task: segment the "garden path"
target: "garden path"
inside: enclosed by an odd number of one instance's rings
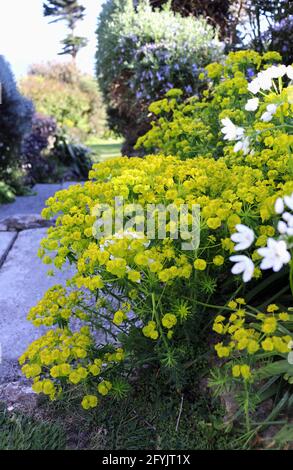
[[[43,331],[34,327],[26,318],[29,309],[41,299],[47,289],[55,284],[64,284],[70,273],[68,268],[52,277],[47,276],[48,267],[42,264],[41,260],[37,257],[37,253],[40,241],[46,234],[48,223],[41,219],[40,213],[45,204],[46,199],[54,194],[57,190],[62,189],[73,183],[62,184],[41,184],[34,186],[32,196],[18,197],[14,203],[0,206],[0,383],[11,382],[19,377],[18,358],[24,351],[30,342],[37,338]]]

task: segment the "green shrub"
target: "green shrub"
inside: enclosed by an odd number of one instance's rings
[[[105,114],[101,98],[95,82],[91,77],[81,74],[73,64],[49,64],[45,65],[36,65],[32,66],[27,77],[23,79],[20,84],[22,90],[25,95],[34,101],[37,111],[42,114],[53,117],[56,121],[59,127],[65,128],[73,137],[81,138],[85,138],[91,135],[102,135],[105,129]]]
[[[85,180],[91,167],[90,149],[82,145],[61,129],[57,129],[56,121],[52,118],[36,114],[33,119],[32,132],[25,137],[22,146],[22,156],[23,166],[26,172],[26,182],[30,184],[39,183],[50,183],[63,180]]]
[[[21,169],[20,149],[23,138],[30,131],[33,113],[33,106],[31,102],[22,96],[18,90],[12,73],[9,65],[3,56],[0,56],[0,73],[1,95],[0,132],[0,168],[1,198],[2,202],[11,200],[13,192],[19,192],[21,189],[21,178],[22,174]]]
[[[153,11],[147,2],[140,2],[135,10],[132,1],[119,2],[112,0],[105,3],[100,17],[98,29],[97,74],[101,90],[108,109],[108,117],[110,128],[123,135],[126,139],[125,149],[131,150],[138,136],[144,133],[148,127],[148,104],[162,96],[172,87],[182,87],[185,96],[190,96],[199,92],[201,86],[198,77],[203,67],[222,55],[222,47],[213,28],[207,24],[205,19],[183,18],[166,7],[163,12]]]

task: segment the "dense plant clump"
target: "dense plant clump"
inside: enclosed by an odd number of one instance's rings
[[[84,139],[90,136],[101,136],[105,129],[105,114],[101,98],[95,82],[91,77],[81,74],[73,63],[58,64],[50,63],[43,65],[33,65],[30,69],[28,76],[22,80],[20,85],[23,93],[28,97],[34,101],[37,111],[42,114],[53,117],[56,121],[59,127],[63,128],[71,135],[77,138]]]
[[[240,123],[249,116],[244,108],[247,101],[251,94],[247,87],[248,81],[254,77],[261,68],[280,62],[281,56],[277,53],[271,52],[261,55],[253,51],[240,51],[228,55],[224,63],[216,62],[208,65],[205,70],[200,76],[201,79],[208,79],[209,87],[203,91],[203,98],[199,100],[197,96],[193,96],[186,100],[182,99],[182,90],[170,90],[163,99],[151,104],[149,110],[154,117],[151,130],[139,139],[136,145],[137,148],[144,147],[147,152],[158,151],[166,155],[170,154],[178,155],[182,158],[194,157],[198,155],[210,155],[216,158],[223,156],[225,143],[220,137],[221,133],[221,118],[229,117]]]
[[[33,380],[33,389],[54,399],[66,396],[73,387],[84,409],[94,408],[107,395],[118,398],[126,397],[130,386],[125,377],[145,365],[178,392],[186,394],[203,354],[213,364],[216,353],[223,366],[210,373],[209,385],[220,395],[232,391],[237,398],[238,425],[246,425],[244,448],[264,425],[257,413],[262,402],[268,398],[282,399],[283,404],[268,411],[264,423],[270,422],[292,404],[292,305],[293,283],[292,244],[293,237],[292,92],[293,66],[277,65],[280,58],[276,53],[261,55],[253,52],[230,53],[225,63],[211,63],[204,72],[208,79],[202,99],[182,101],[180,90],[170,90],[166,98],[152,104],[151,108],[159,117],[152,129],[140,142],[161,153],[139,158],[118,158],[94,165],[87,182],[59,192],[48,200],[42,215],[46,218],[57,217],[57,221],[41,244],[39,254],[45,264],[60,270],[68,260],[77,269],[65,287],[58,285],[50,289],[28,315],[34,325],[50,327],[46,334],[31,344],[20,360],[25,375]],[[186,249],[195,220],[200,239]],[[162,226],[161,208],[168,206],[164,236],[155,231]],[[183,206],[185,210],[175,225],[170,212]],[[108,234],[102,230],[115,219],[117,224]],[[151,237],[146,221],[152,219],[155,236]],[[200,218],[193,211],[194,207],[200,207]],[[223,335],[219,342],[214,341],[217,335]],[[186,132],[185,143],[180,131]]]
[[[3,56],[0,56],[0,83],[1,87],[0,140],[0,202],[4,202],[13,198],[14,193],[21,189],[21,178],[22,174],[20,156],[20,148],[23,137],[30,131],[33,113],[33,106],[31,102],[22,96],[18,90],[12,73],[9,65]]]
[[[57,127],[55,120],[53,118],[44,116],[39,114],[35,114],[32,123],[32,131],[24,139],[21,151],[24,164],[28,178],[34,182],[45,182],[50,174],[52,177],[52,171],[55,169],[49,157],[50,151],[53,147],[56,139]]]
[[[30,184],[37,183],[46,183],[64,180],[85,180],[87,177],[92,164],[90,156],[91,152],[89,148],[81,144],[75,139],[68,135],[61,129],[57,127],[56,122],[53,118],[35,114],[33,121],[33,125],[32,132],[25,137],[22,146],[22,156],[23,166],[26,176],[26,182]]]
[[[237,27],[244,9],[244,3],[241,3],[237,0],[171,0],[170,3],[173,10],[179,13],[183,16],[187,16],[192,15],[196,17],[203,16],[213,25],[217,25],[220,31],[221,39],[225,39],[230,44],[235,45],[237,38]],[[168,0],[150,0],[150,4],[155,8],[159,7],[164,8],[168,2]]]
[[[213,28],[203,18],[196,19],[191,17],[183,18],[179,15],[173,13],[168,7],[161,12],[152,10],[148,2],[140,2],[136,9],[131,1],[119,2],[112,0],[105,3],[99,22],[98,31],[97,74],[101,90],[108,109],[108,117],[110,128],[123,135],[126,139],[125,149],[131,150],[138,136],[145,132],[148,125],[147,108],[150,103],[164,94],[173,87],[181,87],[185,96],[190,96],[199,92],[201,86],[198,77],[204,66],[222,55],[222,47]]]

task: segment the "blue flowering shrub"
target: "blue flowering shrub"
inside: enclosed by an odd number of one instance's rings
[[[199,75],[205,66],[216,59],[220,59],[222,54],[222,45],[219,41],[216,32],[204,19],[196,19],[192,17],[183,18],[166,7],[163,11],[153,11],[147,2],[141,2],[135,9],[131,1],[118,2],[111,0],[105,3],[100,17],[98,29],[97,74],[100,87],[107,105],[110,127],[124,136],[130,147],[134,144],[138,136],[144,133],[148,126],[148,105],[153,101],[163,96],[166,92],[175,87],[182,88],[183,96],[188,97],[199,93],[204,84],[198,80]]]
[[[0,77],[1,93],[0,116],[0,203],[12,200],[16,191],[17,193],[21,188],[21,178],[22,174],[20,152],[21,142],[24,137],[30,130],[32,122],[33,110],[33,106],[31,102],[22,96],[18,90],[12,73],[9,65],[3,56],[0,54]]]

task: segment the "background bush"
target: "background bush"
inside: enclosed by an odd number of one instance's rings
[[[3,56],[0,56],[0,80],[1,88],[0,121],[0,180],[1,184],[0,193],[0,199],[2,202],[13,199],[13,193],[21,191],[21,178],[22,174],[20,154],[21,143],[24,136],[31,130],[32,118],[34,110],[31,101],[23,97],[18,90],[12,73],[9,65]]]
[[[99,21],[98,29],[97,74],[100,87],[107,107],[109,127],[125,137],[126,141],[124,151],[130,151],[138,136],[144,133],[148,127],[148,104],[163,95],[170,89],[174,87],[182,87],[185,96],[189,96],[199,93],[201,85],[197,78],[203,67],[222,55],[222,47],[213,28],[203,19],[195,19],[191,17],[184,18],[173,12],[167,7],[162,11],[153,11],[148,2],[140,2],[136,9],[131,1],[119,2],[115,0],[109,0],[104,5]]]
[[[101,98],[95,81],[89,76],[82,74],[73,63],[67,63],[59,64],[51,63],[47,64],[33,65],[30,69],[28,76],[21,81],[20,86],[24,94],[34,101],[37,111],[42,114],[53,117],[56,121],[58,126],[63,128],[73,136],[81,139],[85,139],[89,136],[102,136],[105,130],[105,113]]]
[[[66,133],[64,129],[58,128],[56,122],[53,118],[37,114],[33,117],[33,124],[31,133],[26,136],[22,145],[22,158],[26,172],[26,182],[30,184],[39,183],[49,183],[64,180],[75,180],[86,179],[91,166],[90,151],[88,148],[82,145],[71,136]]]
[[[28,178],[30,183],[39,182],[39,183],[47,181],[52,175],[54,167],[52,160],[49,158],[49,151],[53,148],[56,139],[57,127],[55,120],[52,118],[38,114],[34,114],[31,133],[26,136],[22,144],[22,157]]]

